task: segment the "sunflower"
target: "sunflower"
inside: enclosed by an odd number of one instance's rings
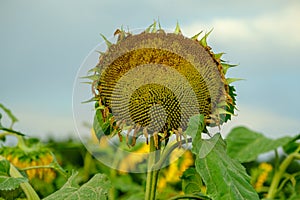
[[[131,145],[134,146],[137,136],[144,135],[147,139],[149,134],[154,136],[157,144],[158,139],[168,138],[172,133],[180,137],[187,127],[190,118],[197,114],[203,114],[206,126],[219,126],[231,118],[234,113],[235,103],[235,87],[228,85],[235,79],[226,79],[225,75],[228,68],[233,66],[221,60],[222,54],[214,54],[206,41],[209,33],[204,35],[201,40],[197,40],[200,33],[191,38],[183,36],[177,23],[174,33],[167,33],[155,22],[141,33],[133,34],[120,28],[113,34],[117,37],[117,41],[114,45],[104,37],[108,48],[105,52],[100,52],[99,62],[91,71],[95,72],[90,78],[94,80],[92,87],[96,104],[96,123],[101,126],[101,131],[96,134],[99,139],[102,134],[113,136],[117,134],[122,138],[120,134],[127,127],[127,137],[133,131]]]

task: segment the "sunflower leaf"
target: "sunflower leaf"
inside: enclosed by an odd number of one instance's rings
[[[10,174],[10,162],[5,159],[4,159],[0,161],[0,190],[13,190],[19,187],[21,183],[29,181],[26,179],[28,178],[20,177],[11,177]]]
[[[195,168],[191,167],[184,171],[184,172],[182,176],[181,175],[182,185],[182,189],[185,194],[191,194],[201,192],[201,188],[203,185],[200,175],[197,172]]]
[[[4,105],[0,103],[0,107],[7,115],[10,119],[11,121],[11,127],[12,127],[14,123],[18,121],[18,120],[13,114],[11,111],[12,110],[10,110],[4,106]]]
[[[196,138],[196,135],[201,135],[201,132],[205,129],[204,116],[199,114],[200,115],[196,115],[190,118],[186,132],[186,134],[192,137],[193,139]]]
[[[0,126],[0,130],[6,131],[7,132],[16,134],[21,136],[25,136],[26,135],[22,133],[9,128],[7,128]]]
[[[211,138],[207,140],[193,140],[193,144],[192,151],[196,156],[195,164],[197,172],[199,173],[207,187],[207,195],[213,199],[221,200],[234,199],[245,199],[258,200],[259,198],[253,187],[252,187],[250,183],[250,179],[246,172],[245,168],[236,160],[229,157],[226,153],[226,143],[222,138],[220,134],[216,134]],[[206,155],[203,155],[203,150],[206,150]]]
[[[233,158],[237,158],[241,162],[247,162],[254,161],[260,154],[268,152],[276,149],[287,144],[294,139],[288,136],[273,140],[266,137],[260,133],[251,130],[245,127],[236,127],[227,135],[226,141],[228,145],[227,152],[229,156]]]
[[[44,199],[45,200],[52,200],[63,199],[68,200],[75,199],[82,200],[86,199],[93,200],[107,200],[108,198],[108,192],[111,186],[110,182],[106,176],[102,174],[97,174],[92,177],[89,181],[81,186],[77,184],[76,180],[78,173],[74,173],[68,180],[62,188]]]

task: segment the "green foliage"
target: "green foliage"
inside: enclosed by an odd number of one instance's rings
[[[219,134],[217,134],[208,140],[203,140],[199,142],[193,142],[192,152],[196,154],[196,162],[195,160],[196,169],[200,175],[207,186],[207,194],[213,199],[225,199],[223,200],[232,199],[259,199],[257,194],[253,188],[250,184],[250,180],[247,174],[245,169],[238,161],[231,158],[226,154],[226,144]],[[215,144],[209,153],[204,157],[200,157],[202,146],[206,143],[208,143],[207,147],[212,145],[210,144]]]
[[[195,164],[197,173],[199,173],[207,187],[207,192],[208,196],[214,199],[258,199],[258,195],[250,184],[250,180],[244,168],[238,161],[231,158],[227,155],[226,150],[226,145],[220,134],[216,134],[211,138],[207,140],[203,140],[201,137],[201,133],[205,127],[200,127],[203,122],[204,118],[198,115],[191,118],[189,125],[190,129],[187,129],[186,133],[193,138],[192,147],[192,151],[196,156]]]
[[[7,108],[2,104],[0,102],[0,108],[7,114],[11,121],[11,127],[12,127],[14,123],[18,121],[18,119],[12,114],[11,110]],[[0,121],[1,119],[1,114],[0,116]]]
[[[13,190],[19,187],[21,183],[29,181],[26,179],[28,178],[20,177],[11,177],[10,174],[10,162],[4,159],[0,161],[0,190]]]
[[[110,189],[111,185],[110,181],[108,179],[105,175],[101,174],[97,174],[86,183],[80,187],[76,181],[76,177],[78,173],[76,173],[72,175],[61,189],[49,196],[44,199],[47,200],[78,200],[82,199],[83,200],[87,199],[92,200],[107,200],[108,198],[108,190]]]
[[[261,134],[244,127],[238,127],[232,130],[224,141],[220,134],[216,134],[208,139],[202,139],[202,132],[206,132],[203,115],[196,115],[190,119],[189,125],[185,132],[186,140],[181,142],[190,142],[192,137],[192,151],[195,157],[194,166],[187,169],[181,176],[181,182],[169,183],[159,190],[164,191],[158,193],[157,199],[179,199],[188,198],[221,200],[234,199],[258,199],[260,198],[297,200],[300,196],[300,164],[294,161],[300,160],[300,135],[293,137],[284,137],[277,139],[270,139]],[[57,177],[52,182],[48,183],[41,179],[30,180],[22,169],[18,169],[6,159],[0,159],[0,199],[14,199],[35,196],[31,199],[39,199],[33,189],[33,187],[41,198],[48,196],[44,200],[59,199],[108,199],[112,200],[119,199],[133,200],[144,198],[145,174],[123,174],[100,163],[89,154],[81,143],[74,141],[59,142],[51,141],[46,149],[38,139],[26,139],[12,131],[3,130],[2,136],[11,135],[18,137],[19,142],[16,148],[3,146],[0,150],[0,154],[5,157],[15,155],[19,162],[30,162],[32,157],[43,160],[43,155],[52,150],[57,157],[48,167],[52,167],[63,174],[57,173]],[[277,156],[269,166],[267,175],[259,163],[253,164],[259,155],[276,149],[283,148],[281,159]],[[104,120],[100,114],[95,116],[94,127],[98,139],[107,131],[112,132],[109,122],[109,116]],[[178,143],[165,149],[158,164],[162,164],[179,145]],[[70,171],[78,171],[65,180],[64,168]],[[10,175],[11,165],[19,175],[15,176]],[[247,171],[252,173],[251,184]],[[161,174],[168,176],[167,169]],[[260,180],[262,188],[256,187]],[[98,106],[97,112],[101,113],[102,109]],[[27,188],[22,188],[23,184],[27,184]],[[32,153],[32,149],[39,150]],[[248,162],[244,166],[240,163]],[[38,168],[46,166],[33,166]],[[62,164],[63,170],[58,163]]]
[[[187,135],[193,137],[191,138],[195,138],[197,135],[201,135],[201,132],[205,129],[204,116],[202,115],[196,115],[190,118],[188,126],[186,132]]]
[[[287,144],[294,139],[288,136],[273,140],[266,137],[261,134],[244,127],[237,127],[232,130],[229,134],[226,139],[227,144],[228,144],[227,148],[227,152],[230,157],[238,159],[241,162],[247,162],[254,161],[260,154],[268,152],[276,149]]]
[[[181,177],[182,181],[182,189],[185,194],[193,194],[201,192],[201,187],[202,189],[203,185],[200,175],[197,172],[195,168],[191,167],[185,171]]]

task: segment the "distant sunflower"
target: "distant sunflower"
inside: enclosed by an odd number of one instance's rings
[[[190,117],[199,113],[204,115],[206,126],[218,126],[227,121],[234,114],[235,100],[234,86],[228,86],[232,79],[226,79],[225,74],[228,68],[234,66],[226,63],[220,59],[222,54],[214,54],[206,41],[208,33],[201,40],[197,39],[200,33],[191,38],[183,36],[178,25],[173,33],[167,33],[162,29],[156,27],[156,22],[140,34],[133,34],[122,29],[115,32],[118,37],[117,43],[113,44],[104,37],[108,47],[106,51],[101,53],[97,66],[91,70],[96,74],[90,76],[94,81],[93,87],[96,103],[96,118],[106,136],[118,134],[127,126],[128,134],[134,129],[132,145],[136,144],[134,139],[143,133],[148,139],[148,134],[152,134],[156,137],[166,138],[171,134],[181,135],[187,127]]]

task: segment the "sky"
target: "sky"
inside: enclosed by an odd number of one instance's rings
[[[30,136],[44,138],[51,136],[57,138],[76,137],[76,125],[73,119],[72,98],[74,83],[77,79],[77,73],[89,52],[102,42],[101,33],[111,38],[116,29],[122,26],[132,29],[148,27],[155,19],[159,19],[162,26],[167,29],[174,29],[177,21],[180,23],[183,34],[187,36],[192,36],[202,30],[206,32],[213,29],[208,41],[214,52],[225,52],[224,59],[239,66],[230,70],[229,76],[246,79],[235,83],[238,95],[237,99],[238,115],[233,120],[222,127],[221,133],[226,135],[233,127],[243,125],[274,138],[286,135],[295,135],[300,133],[300,108],[298,99],[300,99],[300,65],[298,61],[300,54],[300,27],[298,23],[300,19],[300,2],[296,0],[286,1],[281,0],[251,1],[229,0],[225,2],[220,0],[214,1],[187,0],[183,1],[175,0],[138,0],[116,1],[92,0],[82,1],[66,0],[62,1],[54,0],[12,0],[8,1],[0,0],[0,102],[12,110],[20,121],[14,127]]]

